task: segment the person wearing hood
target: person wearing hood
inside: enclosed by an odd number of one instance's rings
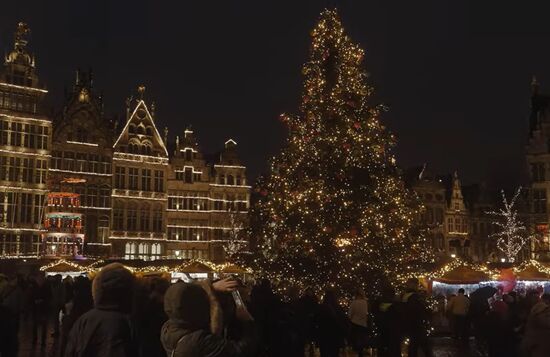
[[[242,337],[238,340],[232,340],[225,338],[222,334],[221,310],[216,298],[214,292],[229,292],[235,290],[237,283],[229,278],[211,284],[206,281],[200,284],[180,282],[172,285],[166,292],[164,300],[164,308],[169,320],[162,326],[161,341],[168,357],[237,357],[255,356],[256,346],[256,337],[255,328],[252,317],[243,305],[236,305],[236,317],[243,323],[243,330]]]
[[[533,306],[528,318],[524,337],[521,346],[521,351],[523,356],[536,357],[543,357],[550,356],[550,294],[545,294],[540,301]]]
[[[129,315],[131,311],[134,285],[134,277],[131,272],[118,263],[113,263],[103,267],[92,282],[92,295],[95,307],[81,316],[74,324],[69,334],[65,353],[65,357],[109,356],[124,357],[137,356],[137,351],[133,329]]]

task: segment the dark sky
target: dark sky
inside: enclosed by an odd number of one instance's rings
[[[457,168],[467,182],[486,180],[497,185],[516,184],[523,168],[522,146],[526,137],[531,75],[536,74],[543,90],[550,91],[550,28],[547,24],[549,11],[532,1],[511,1],[509,5],[496,1],[473,1],[469,5],[457,0],[397,1],[390,0],[320,1],[291,0],[149,1],[80,0],[30,1],[19,0],[3,3],[0,15],[0,48],[8,50],[12,47],[12,34],[17,21],[27,21],[33,31],[31,47],[36,56],[42,80],[50,90],[50,101],[59,108],[62,103],[64,86],[71,86],[75,69],[93,67],[96,88],[104,92],[107,114],[124,113],[124,100],[141,82],[147,86],[147,98],[156,100],[159,126],[169,126],[171,138],[191,123],[205,152],[211,152],[221,147],[226,138],[232,137],[239,143],[241,156],[253,175],[266,169],[265,161],[280,148],[285,131],[277,118],[281,112],[296,112],[301,92],[301,66],[307,57],[310,32],[322,8],[338,4],[348,34],[366,50],[366,64],[371,83],[377,90],[377,100],[391,106],[384,119],[398,138],[397,157],[401,167],[428,162],[436,172],[450,172]]]

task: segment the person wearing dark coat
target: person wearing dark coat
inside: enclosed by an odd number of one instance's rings
[[[33,345],[37,343],[38,334],[40,329],[41,339],[41,345],[43,349],[46,344],[46,338],[48,330],[48,319],[50,310],[51,292],[49,285],[44,276],[39,274],[35,278],[32,283],[30,290],[32,325],[33,326],[32,333],[32,341]]]
[[[311,356],[314,354],[314,344],[317,340],[316,333],[317,329],[316,322],[316,317],[318,312],[319,304],[315,292],[312,288],[307,288],[304,293],[299,302],[299,315],[302,322],[303,333],[304,337],[304,343],[307,347]]]
[[[318,328],[319,347],[321,357],[338,357],[340,349],[344,346],[348,328],[348,321],[345,312],[338,303],[335,292],[332,290],[326,290],[323,301],[319,308],[317,320]]]
[[[403,333],[402,330],[402,316],[400,316],[400,302],[396,301],[395,296],[395,291],[389,283],[383,286],[381,298],[374,304],[374,319],[378,337],[377,346],[377,352],[380,357],[401,357],[401,337]]]
[[[92,294],[92,287],[91,281],[86,277],[78,276],[71,285],[72,291],[69,293],[70,299],[65,305],[64,310],[64,314],[61,323],[61,332],[60,355],[63,357],[69,334],[75,322],[84,314],[93,308],[94,304]]]
[[[236,285],[229,279],[224,279],[211,285],[208,281],[201,284],[180,282],[172,285],[166,292],[164,300],[164,309],[169,318],[162,328],[161,335],[161,341],[168,357],[239,357],[256,356],[256,338],[253,320],[244,306],[237,306],[236,311],[236,316],[243,323],[242,336],[239,340],[230,340],[222,336],[221,329],[222,325],[220,307],[216,300],[213,290],[220,291],[230,291],[235,289]]]
[[[418,291],[419,280],[415,278],[411,278],[407,282],[405,293],[401,296],[401,300],[403,316],[404,334],[409,338],[408,357],[414,357],[418,356],[418,351],[421,349],[426,357],[432,357],[432,349],[429,342],[427,327],[427,322],[429,319],[429,311],[424,300]]]
[[[135,322],[136,330],[139,346],[139,356],[148,357],[165,357],[166,354],[160,340],[162,327],[168,318],[164,311],[164,294],[171,284],[168,280],[157,277],[147,279],[141,295],[137,294],[139,302],[135,305],[133,321]]]
[[[83,315],[77,320],[72,328],[68,338],[65,354],[66,357],[108,356],[125,357],[133,357],[137,355],[135,338],[129,315],[131,311],[134,285],[134,277],[131,272],[118,263],[113,263],[102,268],[93,281],[92,290],[94,308]]]

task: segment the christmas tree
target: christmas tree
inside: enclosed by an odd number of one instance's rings
[[[379,120],[384,107],[372,104],[373,89],[366,84],[366,73],[362,65],[364,52],[347,37],[335,10],[325,10],[312,32],[312,43],[309,61],[303,66],[304,84],[300,115],[282,115],[281,119],[290,129],[285,149],[272,160],[270,176],[260,180],[256,189],[259,199],[252,209],[251,221],[258,224],[251,231],[256,244],[256,264],[271,278],[303,287],[310,286],[320,289],[331,287],[346,289],[362,286],[371,291],[376,291],[382,281],[396,281],[397,276],[413,270],[425,255],[418,232],[413,232],[415,220],[421,214],[421,206],[413,194],[405,188],[391,152],[396,141]]]

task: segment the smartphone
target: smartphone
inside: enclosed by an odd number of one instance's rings
[[[232,290],[232,295],[236,305],[239,307],[244,307],[244,304],[241,296],[238,290],[234,290],[233,292]]]

